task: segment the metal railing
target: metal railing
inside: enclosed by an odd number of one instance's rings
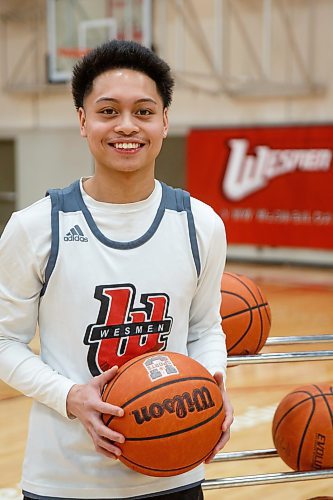
[[[319,470],[283,472],[221,478],[205,480],[203,484],[203,490],[262,485],[333,478],[333,468]],[[251,355],[228,356],[228,366],[247,364],[275,363],[328,360],[333,359],[333,350],[320,350],[318,351],[307,351],[305,352],[297,351],[286,353],[271,353]],[[228,452],[230,453],[220,452],[214,457],[213,462],[229,462],[234,461],[273,458],[279,457],[277,450],[273,448],[271,449],[251,450]],[[329,343],[333,342],[333,335],[329,334],[325,335],[296,336],[282,337],[272,337],[266,340],[265,346],[291,345],[298,344],[306,344]]]
[[[247,364],[262,364],[274,362],[276,363],[287,362],[314,361],[333,359],[333,350],[318,350],[314,351],[297,351],[285,353],[285,352],[259,354],[251,355],[241,355],[229,356],[228,361],[228,366]],[[296,336],[282,337],[272,337],[266,340],[265,346],[285,345],[302,344],[327,343],[333,343],[333,335],[327,335]]]

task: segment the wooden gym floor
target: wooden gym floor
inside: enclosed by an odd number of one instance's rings
[[[324,361],[245,365],[229,368],[227,385],[235,411],[235,420],[232,430],[232,437],[224,451],[228,452],[235,451],[274,448],[271,433],[271,423],[275,408],[284,395],[300,385],[310,383],[333,382],[333,360]],[[282,336],[333,334],[333,269],[261,265],[251,264],[231,263],[226,266],[227,271],[245,274],[256,282],[266,296],[272,310],[272,325],[270,336]],[[25,443],[30,402],[27,398],[14,392],[0,382],[0,500],[21,499],[19,487],[20,472]],[[326,479],[271,485],[253,486],[211,490],[205,491],[205,500],[219,500],[225,498],[229,500],[252,499],[259,500],[263,499],[278,500],[282,498],[296,500],[305,500],[315,497],[333,495],[333,479]],[[278,457],[268,459],[213,463],[206,467],[206,479],[291,471]],[[311,345],[272,347],[265,347],[262,352],[282,352],[300,350],[333,350],[333,344],[322,344],[317,346]]]

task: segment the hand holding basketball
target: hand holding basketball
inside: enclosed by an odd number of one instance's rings
[[[210,455],[206,458],[205,463],[207,464],[211,462],[216,454],[223,449],[226,444],[230,438],[230,428],[232,424],[234,419],[234,415],[233,408],[230,401],[227,393],[224,386],[223,376],[221,372],[217,372],[213,375],[216,381],[221,390],[223,400],[223,404],[225,411],[225,418],[222,425],[222,433],[220,441],[217,444]]]
[[[114,378],[106,387],[102,397],[104,401],[115,402],[126,411],[123,417],[119,418],[106,413],[103,418],[105,425],[124,434],[125,442],[121,445],[122,453],[119,458],[124,464],[138,472],[153,476],[173,476],[190,470],[202,463],[215,452],[217,446],[220,448],[228,437],[228,433],[221,439],[225,417],[225,410],[221,390],[209,371],[198,362],[183,354],[165,351],[141,355],[122,365]],[[225,428],[229,427],[229,416]],[[221,377],[217,378],[222,383]]]
[[[113,379],[118,369],[116,366],[98,376],[93,378],[86,384],[77,384],[72,387],[67,396],[67,411],[68,415],[79,419],[91,437],[94,443],[96,451],[110,458],[117,459],[122,451],[112,442],[123,443],[125,438],[119,433],[105,426],[102,421],[101,414],[107,412],[115,416],[122,417],[124,410],[110,403],[101,401],[101,394],[105,385]]]

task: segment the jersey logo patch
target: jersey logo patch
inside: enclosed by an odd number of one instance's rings
[[[85,236],[84,235],[82,230],[79,225],[75,225],[75,226],[71,228],[69,232],[64,236],[64,241],[71,241],[88,242],[88,238]]]
[[[115,365],[121,366],[129,360],[139,355],[151,352],[166,350],[169,335],[172,325],[172,318],[168,316],[169,296],[163,293],[155,294],[142,294],[140,300],[142,307],[134,308],[136,293],[135,287],[129,283],[121,285],[96,286],[94,297],[100,301],[100,308],[96,323],[89,325],[85,334],[84,343],[89,346],[88,357],[88,364],[91,374],[96,376]]]

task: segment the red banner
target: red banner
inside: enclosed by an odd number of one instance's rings
[[[314,125],[312,126],[286,126],[247,128],[211,129],[194,130],[189,133],[187,148],[187,188],[192,195],[211,205],[225,222],[229,243],[325,249],[333,249],[333,125]]]

